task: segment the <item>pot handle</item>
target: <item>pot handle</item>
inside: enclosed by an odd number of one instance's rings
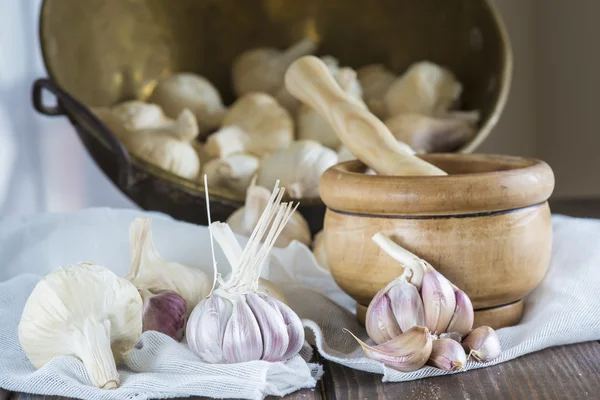
[[[32,100],[34,108],[40,113],[49,116],[67,116],[72,119],[71,115],[75,115],[79,119],[80,119],[94,132],[103,139],[117,158],[119,186],[123,188],[129,188],[131,181],[131,163],[129,154],[123,145],[113,134],[98,117],[97,117],[84,105],[59,87],[49,79],[45,78],[35,80],[32,90]],[[52,106],[45,105],[42,98],[44,89],[52,93],[56,98],[56,104]],[[78,134],[82,139],[82,132],[78,129]]]

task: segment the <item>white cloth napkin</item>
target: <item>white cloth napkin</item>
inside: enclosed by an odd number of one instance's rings
[[[309,351],[285,363],[254,362],[224,365],[203,364],[184,345],[156,332],[146,332],[142,337],[143,347],[132,351],[121,371],[121,387],[110,392],[91,387],[81,363],[73,357],[58,357],[37,371],[29,362],[18,343],[17,326],[24,303],[39,278],[60,266],[83,261],[91,261],[108,267],[123,276],[129,264],[128,225],[136,215],[152,215],[154,236],[158,250],[165,258],[210,270],[210,251],[207,228],[179,222],[158,214],[126,210],[93,209],[71,214],[49,214],[30,217],[11,217],[0,220],[0,282],[0,333],[0,387],[8,390],[50,395],[59,395],[90,399],[140,399],[203,396],[260,399],[268,395],[281,396],[302,388],[314,387],[321,373],[319,366],[305,362],[310,356]],[[600,221],[554,216],[554,252],[551,266],[545,281],[527,298],[525,315],[520,325],[498,331],[504,352],[494,363],[505,361],[549,346],[600,339],[600,316],[594,310],[599,305],[594,293],[600,285]],[[342,328],[348,329],[366,339],[366,334],[353,315],[354,302],[338,288],[327,271],[319,267],[306,247],[297,242],[284,249],[275,249],[274,256],[264,275],[279,283],[292,307],[303,319],[311,340],[324,358],[358,369],[383,374],[383,381],[403,381],[444,374],[444,372],[428,367],[413,373],[400,373],[364,357],[357,344]],[[216,251],[220,271],[227,274],[228,266],[221,252]],[[467,370],[485,365],[469,362]]]

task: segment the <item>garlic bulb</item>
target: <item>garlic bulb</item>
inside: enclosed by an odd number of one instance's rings
[[[459,116],[435,117],[420,114],[408,113],[406,114],[399,114],[385,121],[386,126],[388,127],[396,139],[405,143],[411,147],[417,152],[421,153],[442,152],[452,152],[458,148],[474,136],[476,132],[476,120]]]
[[[234,103],[225,116],[222,125],[222,129],[209,136],[206,145],[206,150],[209,155],[215,157],[221,157],[240,152],[250,153],[262,157],[274,151],[288,147],[294,139],[294,130],[292,118],[286,109],[280,106],[273,97],[265,93],[251,93],[243,96]]]
[[[323,268],[328,270],[330,269],[328,263],[327,259],[327,255],[325,245],[325,238],[324,231],[322,230],[315,235],[313,243],[313,248],[312,252],[318,264]]]
[[[40,368],[56,356],[74,356],[82,361],[88,376],[94,386],[106,389],[116,389],[120,382],[116,366],[134,346],[142,335],[142,300],[135,286],[101,266],[88,263],[82,263],[74,266],[63,267],[43,278],[34,288],[25,305],[18,328],[19,341],[25,353],[35,367]]]
[[[384,98],[388,90],[397,77],[394,73],[389,70],[382,64],[372,64],[357,69],[358,79],[363,90],[363,94],[365,102],[372,113],[380,119],[384,119],[388,116]]]
[[[312,54],[316,49],[316,44],[309,39],[304,39],[297,42],[287,49],[283,51],[273,48],[258,48],[246,51],[241,54],[234,60],[232,68],[233,87],[236,94],[240,96],[253,92],[264,92],[272,95],[278,98],[284,104],[292,109],[296,107],[298,103],[284,88],[284,76],[287,69],[295,60],[305,55]]]
[[[301,140],[314,140],[332,149],[336,149],[343,144],[333,128],[329,123],[308,105],[304,104],[297,110],[298,138]],[[362,101],[362,90],[358,81],[356,71],[348,67],[339,68],[336,59],[331,59],[328,66],[333,76],[342,89],[360,104],[365,105]],[[327,65],[326,58],[324,63]]]
[[[132,261],[130,269],[125,278],[132,282],[138,289],[145,289],[155,294],[165,291],[172,291],[180,295],[186,301],[186,317],[190,312],[209,292],[212,281],[205,272],[199,269],[174,262],[163,260],[155,249],[152,236],[151,219],[138,217],[130,224],[130,241]]]
[[[252,155],[239,153],[241,154],[233,154],[223,158],[212,159],[203,166],[203,175],[207,176],[209,186],[226,188],[238,194],[245,194],[260,165],[260,159]]]
[[[452,72],[429,61],[424,61],[412,64],[403,75],[395,80],[388,90],[384,98],[389,117],[404,113],[416,113],[428,115],[443,115],[452,107],[461,95],[462,87]]]
[[[218,279],[219,284],[208,297],[198,304],[192,313],[187,324],[186,334],[190,349],[206,363],[236,363],[256,360],[275,361],[284,361],[296,355],[300,350],[304,342],[304,329],[298,316],[283,303],[265,294],[259,293],[258,284],[262,267],[278,236],[295,210],[291,204],[281,203],[284,189],[278,189],[276,185],[266,208],[251,236],[246,248],[242,250],[233,233],[227,224],[216,222],[210,225],[210,232],[223,250],[232,268],[231,276],[225,281]]]
[[[271,195],[268,189],[260,186],[256,186],[253,182],[247,191],[246,196],[245,205],[234,212],[226,221],[233,231],[238,234],[249,237],[254,230],[262,215],[270,201]],[[311,240],[310,230],[307,222],[300,213],[294,213],[275,242],[275,247],[287,247],[294,239],[308,246]]]
[[[219,92],[206,78],[192,73],[177,73],[158,82],[148,101],[157,104],[162,107],[167,116],[174,118],[178,117],[183,110],[187,108],[195,115],[201,136],[204,137],[213,129],[219,126],[224,115],[225,111]]]
[[[264,157],[258,176],[258,185],[270,188],[279,178],[287,189],[291,198],[297,199],[304,198],[314,198],[319,197],[319,181],[323,172],[337,163],[337,153],[317,142],[308,140],[295,142],[289,147]]]

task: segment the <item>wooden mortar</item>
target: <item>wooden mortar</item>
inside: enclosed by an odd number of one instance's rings
[[[389,176],[364,174],[365,165],[358,161],[346,162],[330,168],[322,177],[320,187],[322,198],[327,207],[325,222],[325,238],[328,261],[333,277],[340,287],[357,301],[357,315],[364,323],[364,312],[376,292],[403,272],[401,265],[381,250],[371,239],[376,232],[389,233],[396,242],[427,261],[470,296],[475,310],[475,326],[486,325],[496,328],[517,324],[523,313],[523,298],[537,286],[545,276],[550,260],[552,236],[550,210],[547,201],[553,190],[554,178],[551,168],[543,161],[507,156],[459,154],[428,154],[420,157],[450,174],[446,176]]]

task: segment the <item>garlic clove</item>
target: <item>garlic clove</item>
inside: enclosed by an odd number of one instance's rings
[[[262,338],[263,348],[261,359],[267,361],[281,361],[289,345],[289,338],[287,328],[282,316],[277,307],[273,308],[271,305],[258,295],[253,293],[247,293],[246,298],[247,302],[259,325]]]
[[[186,304],[184,299],[178,293],[171,291],[166,291],[153,294],[145,289],[139,290],[144,305],[142,312],[143,331],[156,331],[165,334],[179,342],[183,337],[186,318]]]
[[[439,338],[441,339],[434,340],[432,344],[432,351],[427,364],[446,371],[456,371],[462,369],[466,364],[467,358],[465,352],[460,344],[460,343],[448,338]]]
[[[172,135],[180,140],[189,142],[193,140],[197,137],[199,133],[199,129],[197,121],[195,116],[189,109],[185,108],[179,115],[177,118],[169,127]],[[161,129],[165,129],[164,125]]]
[[[391,309],[401,331],[405,332],[414,326],[425,326],[425,318],[423,304],[419,292],[415,286],[407,282],[399,281],[391,287],[387,294],[390,302]]]
[[[424,307],[425,321],[425,325],[432,333],[437,334],[445,332],[452,318],[456,305],[456,301],[453,289],[451,284],[445,277],[435,270],[431,270],[426,272],[423,278],[423,282],[421,292]]]
[[[404,113],[418,113],[428,115],[442,115],[454,105],[462,93],[462,86],[451,71],[447,69],[428,61],[423,61],[411,65],[405,73],[394,81],[386,93],[384,99],[389,117]]]
[[[367,345],[351,333],[361,346],[366,356],[374,360],[381,362],[389,367],[402,372],[410,372],[415,371],[422,367],[428,360],[432,351],[432,337],[426,327],[415,326],[406,332],[399,335],[387,342],[374,346]]]
[[[188,345],[192,351],[204,361],[210,363],[221,363],[225,362],[225,358],[222,348],[225,331],[228,322],[232,314],[233,306],[231,302],[218,296],[211,296],[201,301],[193,311],[189,318],[186,330],[186,336]]]
[[[204,149],[209,157],[218,158],[226,157],[233,154],[246,152],[247,150],[250,139],[246,133],[237,126],[226,126],[211,135],[207,138]]]
[[[397,77],[394,73],[389,70],[382,64],[371,64],[358,69],[358,79],[362,88],[365,101],[368,107],[374,115],[381,119],[387,118],[387,111],[384,99],[385,95],[390,87]]]
[[[501,347],[499,339],[495,331],[491,328],[487,326],[482,326],[475,329],[462,340],[462,345],[465,351],[468,352],[468,357],[472,357],[479,362],[486,362],[497,358],[501,353]]]
[[[392,311],[391,302],[386,293],[386,287],[378,292],[369,305],[366,314],[365,325],[368,336],[377,344],[381,344],[386,342],[403,333],[400,329]]]
[[[263,353],[263,342],[259,325],[255,316],[246,301],[237,298],[233,307],[233,311],[225,329],[222,347],[225,360],[230,363],[235,363],[259,360]]]
[[[163,113],[162,108],[158,105],[135,100],[120,103],[114,106],[109,109],[113,116],[123,123],[126,128],[132,130],[136,130],[159,127],[171,120]]]
[[[315,235],[313,242],[313,248],[312,252],[318,264],[323,268],[329,270],[329,265],[328,265],[326,249],[325,244],[325,235],[323,229]]]
[[[396,139],[406,144],[419,153],[444,152],[450,152],[454,151],[474,136],[476,132],[476,124],[467,118],[453,116],[441,117],[433,117],[422,114],[412,113],[403,113],[386,120],[385,123]]]
[[[260,165],[260,160],[256,157],[252,155],[239,153],[241,154],[234,154],[224,158],[219,158],[211,160],[203,166],[202,174],[207,176],[209,187],[217,187],[229,189],[237,194],[245,194]]]
[[[449,332],[453,332],[464,335],[468,334],[472,329],[474,318],[474,312],[472,303],[466,293],[460,290],[455,290],[456,307],[454,313],[446,330]]]
[[[258,295],[264,300],[280,312],[285,324],[287,331],[289,340],[287,348],[280,360],[286,360],[298,353],[301,350],[305,340],[305,334],[303,325],[300,319],[296,313],[284,303],[274,298],[262,295]]]

